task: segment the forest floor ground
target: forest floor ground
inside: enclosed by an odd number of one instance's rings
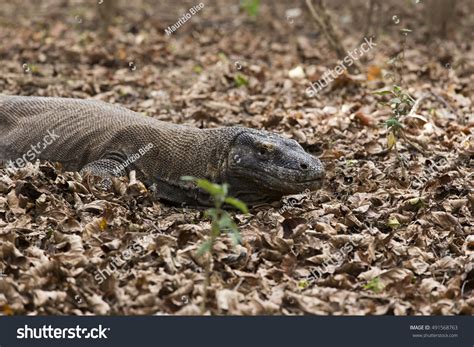
[[[119,104],[157,119],[202,127],[239,125],[273,131],[298,141],[308,152],[320,157],[328,172],[322,190],[287,197],[277,202],[252,208],[247,215],[232,212],[242,234],[242,244],[235,247],[227,236],[222,236],[215,246],[206,313],[222,315],[300,314],[345,315],[454,315],[474,313],[473,142],[474,51],[471,46],[473,15],[461,2],[459,28],[446,39],[428,38],[427,30],[418,20],[427,7],[423,3],[384,8],[373,33],[376,45],[359,59],[360,73],[339,75],[313,98],[305,94],[309,82],[319,81],[326,70],[333,69],[338,62],[303,7],[301,13],[280,1],[271,8],[263,5],[256,21],[235,5],[216,7],[212,1],[171,35],[163,33],[191,6],[182,5],[169,12],[150,2],[125,3],[106,34],[100,31],[102,19],[97,15],[98,5],[55,1],[31,1],[28,6],[13,2],[0,5],[0,93],[9,94],[91,98]],[[209,233],[210,223],[199,209],[175,207],[151,200],[147,194],[131,194],[125,179],[116,181],[114,190],[107,193],[50,163],[38,163],[19,170],[0,169],[0,305],[3,314],[200,314],[206,259],[196,252]],[[379,103],[388,99],[372,92],[392,88],[392,77],[415,100],[422,100],[414,113],[402,122],[407,140],[390,138],[385,122],[391,117],[392,109]],[[362,11],[336,7],[333,12],[347,49],[358,48],[363,41]],[[395,141],[397,150],[388,150],[387,141]],[[399,33],[404,26],[413,29],[405,36]],[[402,52],[405,59],[388,63]],[[108,266],[112,275],[100,276]]]

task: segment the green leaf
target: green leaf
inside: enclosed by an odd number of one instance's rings
[[[244,10],[245,9],[249,16],[256,17],[258,14],[260,4],[260,0],[245,0],[241,1],[241,6]]]
[[[241,211],[245,214],[249,213],[248,212],[248,208],[246,204],[240,200],[232,197],[226,197],[224,200],[224,202],[235,207]]]
[[[240,244],[241,242],[241,237],[239,232],[238,227],[229,214],[225,211],[224,211],[219,222],[219,228],[224,231],[230,234],[231,237],[235,245],[236,244]]]
[[[306,289],[310,284],[310,282],[306,279],[301,279],[298,283],[298,287],[301,289]]]
[[[395,229],[397,229],[401,225],[397,218],[392,216],[390,217],[389,218],[387,224],[390,228]]]
[[[406,101],[411,105],[413,105],[416,101],[408,94],[403,94],[404,100]]]
[[[390,59],[389,59],[387,63],[390,65],[395,64],[398,60],[398,55],[394,57]]]
[[[403,101],[399,100],[401,99],[399,98],[395,97],[397,98],[392,98],[390,101],[390,103],[395,104],[399,104]]]
[[[372,94],[379,95],[387,95],[392,94],[392,91],[390,90],[382,90],[378,91],[372,92]]]
[[[248,209],[245,203],[233,197],[227,197],[229,185],[225,183],[221,185],[215,184],[205,179],[202,179],[190,176],[182,176],[181,180],[194,182],[198,187],[208,192],[212,197],[215,203],[215,208],[211,208],[205,211],[204,216],[212,219],[211,236],[209,241],[204,242],[198,250],[198,254],[201,255],[208,251],[212,251],[213,240],[220,235],[222,230],[228,233],[235,244],[239,244],[241,239],[238,227],[229,213],[221,208],[222,203],[224,202],[239,209],[244,213],[248,213]]]
[[[213,220],[213,222],[211,224],[211,232],[212,238],[216,238],[221,235],[221,230],[219,226],[219,221],[217,220]]]
[[[224,54],[226,53],[220,52],[218,53],[218,57],[221,61],[226,62],[228,62],[229,61],[226,55]]]
[[[424,206],[424,202],[422,198],[418,197],[416,197],[408,200],[409,204],[413,206],[418,209],[419,209]]]
[[[209,218],[209,217],[213,219],[217,219],[218,213],[217,215],[217,210],[215,208],[211,208],[209,209],[204,212],[204,216]]]
[[[228,232],[226,231],[231,230],[238,231],[238,227],[237,226],[228,213],[229,212],[224,211],[223,212],[219,221],[219,229]]]
[[[218,196],[219,195],[224,195],[224,191],[223,187],[217,184],[212,183],[206,179],[196,178],[192,176],[182,176],[181,179],[187,181],[194,181],[198,187],[204,190],[210,194],[214,197]]]
[[[193,71],[198,74],[202,73],[203,69],[200,65],[196,65],[195,67],[194,65]]]
[[[389,128],[399,129],[403,128],[403,125],[397,120],[399,119],[393,118],[389,118],[385,123],[386,127]]]
[[[240,233],[237,231],[231,230],[229,234],[230,234],[233,244],[236,245],[241,244],[242,240],[241,239]]]
[[[376,293],[377,293],[381,292],[384,288],[384,286],[380,281],[379,277],[375,277],[364,286],[363,288],[367,290],[371,290]]]
[[[37,66],[33,64],[33,65],[30,66],[30,69],[33,74],[35,74],[39,73],[39,69],[38,66]]]
[[[197,255],[200,256],[204,255],[206,253],[210,252],[212,247],[212,242],[209,238],[209,240],[204,241],[200,246],[197,252]]]
[[[212,183],[205,179],[199,179],[196,181],[196,185],[210,194],[214,197],[218,196],[219,195],[224,195],[224,191],[222,187],[219,185]]]
[[[225,198],[228,194],[229,185],[226,183],[224,183],[221,185],[223,193],[224,194],[222,194]]]
[[[48,227],[47,233],[47,235],[46,233],[48,239],[52,237],[54,230],[50,227],[49,229]]]
[[[395,135],[391,130],[387,135],[387,146],[389,150],[396,145],[397,139]]]
[[[238,73],[234,76],[234,80],[238,88],[239,87],[248,85],[248,82],[247,78],[242,74]]]

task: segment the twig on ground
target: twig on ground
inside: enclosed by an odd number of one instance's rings
[[[208,255],[208,260],[206,266],[205,273],[205,277],[203,285],[203,289],[202,300],[200,308],[201,314],[204,315],[206,311],[206,305],[208,297],[208,293],[210,282],[210,278],[213,266],[213,259],[212,250]],[[214,236],[211,240],[215,240]]]
[[[336,54],[338,58],[342,60],[346,57],[347,51],[344,47],[339,36],[336,32],[332,23],[331,18],[325,7],[323,0],[315,0],[313,5],[313,0],[306,0],[307,7],[309,8],[312,18],[314,19],[317,26],[323,33],[328,43],[331,48]],[[356,61],[354,61],[354,65],[348,66],[349,73],[357,73],[361,70],[357,65]]]
[[[402,137],[406,143],[416,150],[424,155],[428,154],[427,153],[422,147],[417,144],[407,137],[405,133],[402,130],[400,133]]]
[[[420,107],[422,102],[428,98],[428,94],[424,94],[415,101],[410,111],[406,116],[402,116],[400,119],[400,122],[404,120],[406,118],[410,118],[414,116],[417,112]]]
[[[432,91],[429,93],[433,96],[441,103],[447,108],[448,108],[450,112],[456,116],[459,121],[459,117],[456,111],[448,102],[447,100],[440,95]],[[465,120],[461,119],[460,123],[461,123]]]
[[[366,26],[364,32],[364,37],[370,36],[369,35],[369,33],[372,27],[372,21],[375,5],[376,7],[376,3],[375,0],[370,0],[369,5],[369,7],[367,17]]]

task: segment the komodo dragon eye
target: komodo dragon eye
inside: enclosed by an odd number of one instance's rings
[[[258,144],[258,153],[263,156],[269,153],[274,150],[274,146],[272,144],[266,143],[260,143],[262,144]]]

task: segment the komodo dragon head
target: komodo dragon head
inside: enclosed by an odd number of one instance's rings
[[[320,160],[305,151],[295,140],[287,139],[275,134],[247,129],[247,130],[236,135],[229,151],[226,164],[226,176],[224,180],[230,184],[230,194],[250,204],[254,204],[278,199],[283,195],[299,193],[307,189],[314,190],[320,188],[324,177],[324,167]]]

